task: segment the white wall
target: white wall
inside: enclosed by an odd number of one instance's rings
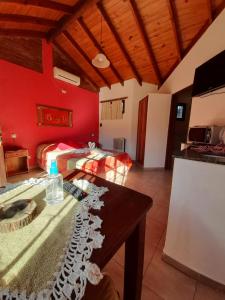
[[[170,257],[189,268],[218,282],[225,284],[225,233],[224,235],[225,221],[224,215],[225,207],[225,200],[224,202],[225,188],[224,182],[225,174],[225,169],[224,165],[215,164],[176,158],[174,165],[173,178],[168,222],[165,246],[163,252]]]
[[[225,95],[223,92],[222,94],[218,94],[210,95],[206,97],[202,98],[197,97],[193,98],[191,113],[190,120],[190,126],[203,125],[217,125],[221,126],[225,125]]]
[[[146,133],[145,156],[144,163],[144,167],[159,168],[164,167],[165,163],[166,151],[168,130],[169,124],[170,109],[171,103],[171,94],[156,94],[150,93],[148,99],[148,112]]]
[[[99,122],[103,124],[99,131],[99,138],[100,142],[104,148],[109,149],[113,149],[113,138],[120,137],[126,137],[126,150],[130,155],[132,159],[136,159],[136,145],[137,131],[138,109],[138,102],[147,95],[151,92],[157,92],[157,86],[152,84],[144,83],[141,87],[135,79],[131,79],[124,82],[124,87],[120,83],[112,85],[111,89],[105,87],[100,89],[99,101],[122,97],[129,97],[125,101],[125,113],[122,120],[106,120],[102,121],[100,118]],[[100,106],[100,113],[101,111],[101,104]]]
[[[225,40],[224,36],[225,20],[225,10],[223,10],[221,14],[217,17],[211,25],[186,56],[177,67],[161,87],[159,91],[161,93],[170,93],[172,94],[192,84],[193,83],[195,68],[208,60],[225,49]],[[225,125],[225,97],[223,94],[219,95],[215,94],[205,98],[194,97],[193,99],[190,120],[190,125]]]

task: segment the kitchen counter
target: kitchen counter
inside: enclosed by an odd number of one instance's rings
[[[163,252],[165,260],[190,275],[205,280],[210,283],[219,288],[225,288],[225,237],[224,233],[225,223],[225,186],[224,182],[225,174],[225,160],[221,162],[220,159],[225,159],[219,157],[207,156],[187,149],[177,154],[174,160],[173,174],[169,213],[166,240]]]
[[[176,152],[173,156],[176,158],[186,159],[190,160],[199,161],[210,163],[219,164],[225,165],[225,156],[221,155],[210,154],[206,153],[202,153],[188,149],[184,149],[186,150]]]

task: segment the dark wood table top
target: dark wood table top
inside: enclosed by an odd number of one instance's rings
[[[101,232],[105,237],[102,247],[103,248],[94,250],[90,261],[95,263],[102,269],[109,261],[121,246],[127,239],[139,223],[145,216],[152,205],[152,199],[148,196],[127,188],[105,180],[94,175],[87,175],[87,179],[91,176],[91,181],[98,186],[108,187],[109,191],[104,194],[101,198],[104,203],[104,207],[102,207],[100,211],[95,211],[94,214],[100,216],[103,221]],[[82,173],[85,175],[87,173],[76,170],[70,175],[65,178],[68,180]]]

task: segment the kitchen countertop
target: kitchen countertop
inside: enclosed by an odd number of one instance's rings
[[[191,150],[187,148],[187,149],[180,151],[178,151],[175,153],[173,155],[174,158],[179,158],[191,160],[200,161],[209,163],[220,164],[225,165],[225,156],[212,154],[202,153],[200,153],[196,151]]]

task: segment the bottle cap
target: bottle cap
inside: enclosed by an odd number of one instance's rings
[[[57,161],[56,160],[52,160],[51,163],[50,170],[49,174],[52,175],[58,175],[59,171],[58,173]]]

